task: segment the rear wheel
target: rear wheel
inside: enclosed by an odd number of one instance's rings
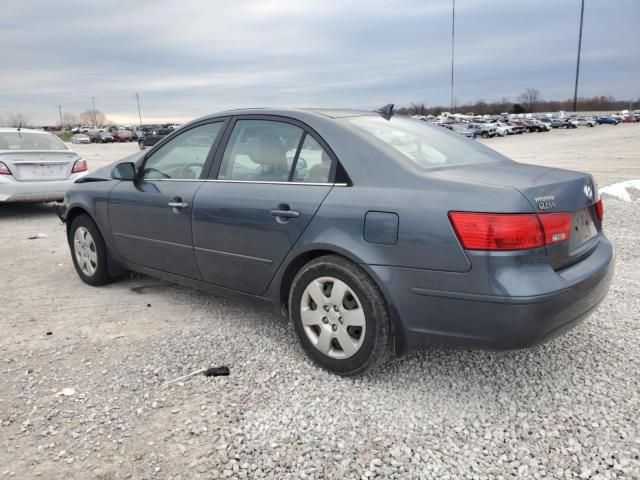
[[[69,242],[74,266],[81,279],[86,283],[93,286],[99,286],[109,283],[112,279],[109,274],[107,264],[107,252],[103,238],[93,220],[88,215],[83,214],[74,219],[69,230]]]
[[[378,366],[390,356],[392,341],[389,316],[383,296],[371,278],[358,266],[340,256],[330,255],[313,260],[302,268],[293,281],[289,295],[289,314],[299,341],[308,357],[325,369],[340,375],[349,376],[362,374]]]

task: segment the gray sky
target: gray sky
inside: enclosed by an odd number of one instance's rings
[[[15,113],[26,113],[34,123],[56,123],[59,103],[66,111],[78,113],[91,107],[90,96],[96,96],[96,107],[116,122],[138,121],[134,92],[140,92],[144,121],[185,120],[224,109],[251,106],[335,106],[371,108],[392,102],[398,105],[421,101],[429,105],[449,104],[451,0],[380,1],[374,0],[281,1],[263,0],[125,0],[80,1],[22,0],[4,6],[0,21],[0,118]],[[526,87],[537,87],[546,99],[565,99],[573,96],[580,0],[456,0],[456,103],[516,96]],[[618,98],[640,98],[640,0],[586,0],[580,88],[580,96],[612,95]]]

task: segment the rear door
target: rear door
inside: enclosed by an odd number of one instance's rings
[[[118,252],[128,262],[195,279],[201,278],[194,256],[191,223],[194,195],[204,183],[204,179],[211,163],[218,139],[224,129],[225,121],[217,121],[197,125],[188,129],[147,154],[136,182],[124,181],[115,186],[110,193],[108,210],[111,229]]]
[[[262,293],[267,287],[285,257],[307,226],[332,187],[336,161],[325,143],[301,123],[279,117],[257,116],[244,116],[236,118],[225,136],[225,148],[218,151],[209,180],[198,190],[194,201],[193,224],[193,238],[196,259],[204,280],[217,285],[254,294]]]

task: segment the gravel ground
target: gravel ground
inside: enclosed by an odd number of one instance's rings
[[[638,340],[640,301],[639,204],[606,197],[605,230],[617,249],[617,273],[609,294],[590,319],[554,342],[528,350],[508,352],[431,350],[409,354],[360,379],[342,379],[320,370],[305,359],[286,320],[263,307],[212,296],[138,275],[100,289],[83,285],[74,272],[63,232],[49,205],[0,207],[0,332],[0,478],[90,479],[345,478],[622,478],[640,478],[640,344]],[[516,159],[594,172],[599,185],[639,178],[640,124],[492,139],[485,143]],[[77,146],[94,167],[135,150],[135,145]],[[231,376],[212,378],[198,376],[163,388],[165,381],[209,365],[229,365]],[[40,231],[48,237],[28,240]]]

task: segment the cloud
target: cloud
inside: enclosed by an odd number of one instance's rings
[[[0,20],[0,39],[3,49],[0,77],[0,117],[16,112],[26,113],[37,123],[53,123],[57,117],[57,105],[62,104],[66,111],[79,112],[90,107],[90,97],[95,96],[97,107],[118,121],[132,121],[138,117],[133,93],[142,94],[143,115],[147,120],[185,120],[222,109],[249,106],[343,106],[367,108],[391,102],[406,104],[413,101],[447,105],[449,100],[451,3],[441,0],[355,0],[342,2],[278,0],[207,0],[136,2],[118,0],[99,2],[34,0],[14,3]],[[579,3],[544,0],[532,2],[456,0],[456,97],[458,102],[514,96],[527,87],[538,87],[546,98],[567,98],[572,94],[577,42]],[[626,99],[640,95],[636,87],[640,64],[637,59],[639,1],[619,0],[613,3],[586,2],[581,95],[607,94]]]

